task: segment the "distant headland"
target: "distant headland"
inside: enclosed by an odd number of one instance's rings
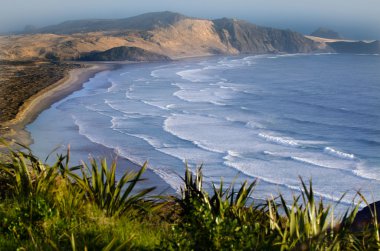
[[[103,55],[98,60],[112,61],[116,60],[149,61],[155,53],[155,60],[160,55],[174,59],[178,58],[222,54],[259,53],[303,53],[320,52],[369,53],[379,53],[380,49],[376,42],[370,44],[368,49],[357,41],[343,40],[338,33],[327,29],[319,29],[308,36],[289,30],[283,30],[258,26],[245,21],[227,18],[212,20],[194,18],[171,12],[155,12],[122,19],[96,19],[69,21],[41,28],[28,28],[16,35],[0,36],[0,60],[75,60],[88,59],[97,60],[96,55]],[[141,49],[131,57],[131,53],[125,53],[129,47]],[[105,58],[102,53],[118,47],[126,47],[123,49],[115,50]],[[351,44],[347,45],[341,45],[342,42]],[[361,47],[360,51],[355,47]]]

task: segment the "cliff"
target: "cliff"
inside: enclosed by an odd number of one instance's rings
[[[281,30],[272,28],[262,27],[243,21],[224,18],[213,21],[217,32],[223,42],[231,44],[235,48],[241,53],[276,53],[280,52],[287,53],[304,53],[311,52],[318,49],[316,43],[300,34],[289,30]]]

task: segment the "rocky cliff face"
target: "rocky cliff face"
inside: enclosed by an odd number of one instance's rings
[[[320,50],[318,43],[306,38],[300,34],[289,30],[282,30],[257,26],[244,21],[229,19],[208,20],[191,18],[173,12],[161,12],[157,13],[149,13],[130,18],[114,20],[93,20],[71,21],[60,24],[39,29],[33,29],[33,34],[26,34],[14,36],[0,36],[0,59],[6,60],[19,59],[28,60],[32,59],[65,60],[83,59],[84,56],[102,52],[106,54],[96,54],[102,58],[114,58],[114,51],[108,50],[118,47],[136,47],[144,50],[139,59],[144,61],[150,58],[149,52],[174,58],[223,54],[256,53],[306,53]],[[124,54],[123,60],[137,60]]]
[[[247,22],[223,18],[225,19],[214,20],[215,27],[222,41],[230,44],[241,53],[280,53],[278,52],[287,53],[305,53],[318,50],[317,44],[298,33],[287,30],[282,30],[257,26]]]

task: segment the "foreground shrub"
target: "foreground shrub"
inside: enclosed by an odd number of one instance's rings
[[[145,197],[149,193],[155,189],[154,187],[144,189],[136,193],[133,191],[137,183],[142,181],[141,176],[147,168],[147,163],[145,163],[137,173],[126,171],[122,177],[117,182],[116,177],[116,162],[114,161],[109,169],[105,159],[101,160],[100,167],[94,158],[90,160],[91,167],[84,163],[82,167],[81,166],[82,175],[80,176],[72,172],[68,175],[73,178],[75,182],[84,192],[88,200],[93,202],[101,208],[105,210],[107,216],[118,215],[125,213],[128,209],[147,206],[148,202]]]
[[[146,198],[152,188],[136,191],[136,185],[143,180],[141,177],[146,168],[146,163],[137,173],[126,171],[121,178],[117,179],[115,161],[109,167],[104,159],[98,162],[92,158],[89,165],[69,167],[70,153],[59,155],[53,165],[44,164],[27,149],[23,151],[10,151],[7,158],[0,160],[0,186],[7,191],[1,193],[0,208],[0,250],[193,250],[380,250],[379,229],[376,210],[370,209],[374,219],[366,227],[354,228],[353,225],[359,206],[350,209],[339,219],[334,218],[333,209],[316,198],[311,183],[307,186],[301,179],[301,194],[289,202],[281,195],[262,204],[255,204],[251,197],[257,181],[249,183],[245,182],[235,189],[234,183],[227,187],[221,181],[219,185],[211,184],[209,191],[203,188],[202,168],[197,168],[194,175],[186,168],[183,186],[180,197],[162,197],[167,203]],[[363,196],[359,193],[362,200],[368,205]]]
[[[144,189],[136,192],[135,185],[142,181],[141,176],[146,168],[146,164],[136,173],[127,171],[119,180],[116,176],[116,165],[114,161],[109,169],[106,162],[102,160],[99,165],[93,158],[89,167],[88,165],[69,167],[70,151],[65,155],[58,155],[54,165],[44,163],[34,156],[28,148],[21,150],[15,150],[9,149],[6,158],[0,158],[0,185],[8,190],[2,194],[3,199],[0,203],[0,250],[15,250],[19,248],[30,250],[69,250],[75,246],[79,251],[88,248],[94,250],[114,250],[118,248],[131,247],[135,245],[145,247],[157,245],[157,237],[161,236],[156,223],[153,227],[147,224],[138,224],[147,214],[141,214],[141,209],[150,210],[153,203],[145,196],[155,188]],[[146,238],[135,238],[134,234],[140,234]],[[81,175],[78,175],[77,171],[81,171]],[[155,234],[151,233],[153,228]]]
[[[209,195],[203,188],[203,177],[201,168],[198,168],[194,176],[187,168],[184,180],[184,186],[181,192],[181,198],[174,200],[179,204],[181,211],[179,222],[172,229],[171,237],[163,242],[165,248],[176,250],[226,250],[257,249],[266,248],[271,239],[264,239],[266,231],[265,212],[263,207],[255,207],[253,204],[247,205],[257,181],[250,184],[244,182],[236,192],[232,183],[226,190],[222,181],[218,189],[214,183],[212,186],[212,195]]]
[[[339,221],[334,218],[333,210],[329,205],[325,206],[322,200],[317,201],[311,183],[307,187],[301,178],[301,195],[293,198],[292,204],[287,203],[281,193],[277,199],[269,199],[265,205],[254,206],[253,204],[247,205],[256,182],[249,185],[245,181],[236,192],[232,185],[224,190],[222,181],[218,189],[213,183],[210,196],[203,188],[203,177],[200,167],[194,175],[187,169],[185,175],[181,198],[175,200],[181,208],[180,218],[172,228],[171,236],[163,242],[165,248],[175,250],[317,250],[379,250],[380,246],[379,237],[379,229],[377,223],[372,224],[370,228],[355,232],[351,227],[358,210],[358,205],[352,210],[348,210]]]
[[[20,196],[24,197],[29,196],[47,196],[50,192],[56,181],[58,175],[57,168],[61,164],[59,159],[53,166],[44,165],[37,157],[36,158],[28,148],[26,148],[27,152],[19,151],[9,150],[9,160],[0,164],[0,170],[5,174],[8,188],[14,196]]]

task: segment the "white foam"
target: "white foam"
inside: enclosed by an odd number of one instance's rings
[[[109,100],[105,99],[104,103],[114,110],[122,113],[127,115],[136,114],[150,116],[163,116],[165,115],[165,111],[157,106],[158,105],[148,104],[147,101],[139,100]]]
[[[173,171],[162,166],[156,166],[149,162],[148,164],[148,168],[152,170],[155,173],[166,183],[178,193],[180,193],[183,182],[181,178],[181,175]],[[128,152],[123,150],[119,150],[119,155],[137,164],[142,165],[147,160],[145,160],[140,157],[141,158],[136,158],[136,155],[132,154],[128,154]]]
[[[255,121],[248,121],[246,124],[247,127],[254,129],[261,129],[265,127],[259,123]]]
[[[302,53],[291,53],[287,54],[279,54],[278,57],[291,57],[306,56],[310,54]]]
[[[201,81],[205,79],[205,76],[202,76],[201,73],[203,69],[193,69],[189,70],[185,70],[177,72],[176,74],[179,75],[182,79],[191,81],[192,82],[203,82]],[[207,76],[206,79],[209,79]]]
[[[223,89],[228,89],[236,92],[239,91],[239,90],[233,87],[229,86],[220,85],[220,88]]]
[[[201,116],[187,115],[174,114],[166,119],[163,126],[164,130],[177,137],[181,139],[189,141],[201,148],[210,151],[218,153],[224,153],[223,145],[218,145],[218,141],[223,139],[217,136],[216,138],[213,136],[225,133],[219,129],[210,130],[212,126],[217,124],[219,120],[214,118]],[[195,130],[193,129],[198,128]],[[214,140],[215,142],[211,141]]]
[[[282,160],[273,160],[269,162],[264,160],[258,159],[253,160],[242,156],[236,157],[229,155],[224,158],[225,160],[224,164],[234,168],[251,177],[257,178],[271,184],[285,187],[292,190],[300,191],[300,182],[297,176],[297,174],[303,177],[304,181],[312,178],[314,180],[316,178],[325,180],[329,185],[329,178],[339,175],[338,170],[334,169],[328,169],[324,170],[319,168],[314,168],[308,169],[301,163],[297,164],[290,161],[286,162]],[[367,180],[359,178],[354,175],[349,175],[346,180],[338,179],[334,183],[327,186],[322,182],[313,182],[313,186],[315,194],[330,200],[337,201],[344,193],[348,192],[343,201],[345,203],[351,203],[353,197],[355,197],[356,191],[349,182],[357,183],[357,187],[360,187],[369,182]],[[266,154],[276,154],[266,150]],[[289,194],[288,192],[284,192],[284,189],[281,189],[281,193]]]
[[[142,100],[140,101],[146,104],[151,106],[156,107],[163,110],[169,110],[165,104],[161,104],[163,103],[159,101],[150,101]]]
[[[353,173],[360,177],[362,177],[371,180],[375,180],[380,181],[380,175],[377,168],[377,170],[359,169],[361,170],[353,170]]]
[[[241,155],[237,152],[229,150],[227,152],[229,156],[236,157],[241,157]]]
[[[180,194],[181,190],[181,188],[183,185],[183,181],[180,174],[175,173],[169,170],[164,170],[161,168],[152,168],[153,171],[163,180],[179,194]]]
[[[124,72],[118,75],[123,76],[129,74],[129,72]]]
[[[298,157],[292,157],[294,156],[290,157],[291,159],[304,163],[320,167],[327,168],[335,168],[334,166],[326,165],[326,164],[322,162],[317,160],[304,158]]]
[[[153,70],[152,72],[151,70],[150,76],[154,77],[155,78],[159,78],[160,76],[158,73],[162,70]]]
[[[226,105],[224,101],[226,97],[227,99],[228,93],[220,93],[216,92],[212,89],[208,88],[205,89],[196,90],[192,89],[184,89],[173,93],[173,97],[174,96],[182,100],[187,102],[198,103],[200,102],[205,103],[210,103],[215,105],[222,106]]]
[[[288,158],[295,161],[317,167],[322,168],[332,169],[336,169],[341,170],[353,174],[353,170],[357,167],[357,163],[350,160],[342,159],[337,159],[333,157],[329,157],[325,156],[324,157],[322,153],[314,152],[303,151],[299,150],[301,151],[285,152],[287,151],[279,152],[267,151],[263,151],[264,154],[276,157],[284,158]]]
[[[157,149],[160,148],[164,147],[164,145],[162,141],[150,135],[138,134],[134,133],[136,134],[124,132],[125,134],[136,137],[142,139],[152,146]]]
[[[359,176],[367,179],[380,181],[380,172],[379,174],[380,165],[378,164],[370,164],[364,161],[358,161],[356,168],[353,172],[357,175]]]
[[[348,159],[355,159],[355,155],[350,153],[346,153],[342,151],[337,150],[331,147],[325,147],[324,150],[326,153],[333,155],[337,157]]]
[[[168,104],[167,106],[166,104],[166,109],[168,109],[168,110],[176,108],[178,106],[175,104]]]
[[[295,161],[317,167],[322,168],[333,169],[343,171],[349,175],[353,175],[359,178],[369,180],[380,180],[380,176],[378,172],[378,168],[369,169],[366,165],[362,163],[358,163],[350,158],[346,158],[338,159],[331,157],[322,156],[321,154],[316,153],[298,152],[300,153],[284,152],[279,152],[263,151],[264,154],[276,157],[289,158]]]
[[[219,166],[221,166],[220,154],[201,148],[193,147],[184,147],[174,146],[166,147],[166,146],[159,149],[158,150],[164,153],[174,157],[181,161],[185,164],[193,166],[198,166],[202,164],[206,164],[208,166],[214,165]]]
[[[257,167],[260,161],[256,161],[256,163],[251,164],[251,168],[246,164],[242,162],[236,162],[236,159],[229,155],[225,158],[226,160],[224,164],[239,170],[243,173],[250,176],[258,179],[270,184],[287,188],[294,191],[298,192],[302,190],[300,186],[295,184],[299,184],[299,180],[295,179],[290,179],[284,176],[273,175],[276,170],[272,170],[272,174],[270,178],[264,174],[269,172],[267,167],[267,171],[261,174],[258,172],[252,173],[252,168]],[[323,193],[315,190],[316,186],[314,184],[314,194],[329,200],[334,201],[339,201],[341,195],[340,193],[337,197],[327,193]],[[350,204],[352,203],[352,199],[347,196],[340,202]],[[287,195],[290,200],[291,198],[288,193],[285,193],[283,189],[281,189],[281,194]],[[273,195],[275,191],[272,191]]]
[[[77,118],[73,115],[73,122],[77,125],[79,129],[79,133],[84,136],[88,139],[93,142],[104,146],[111,149],[114,149],[115,153],[139,165],[141,165],[146,162],[147,158],[144,154],[129,151],[128,149],[124,149],[115,139],[110,139],[106,137],[105,138],[100,135],[91,132],[91,128],[87,128],[87,126]],[[183,182],[178,174],[172,170],[166,168],[160,164],[151,163],[147,166],[161,177],[161,178],[175,190],[176,190],[178,193]],[[159,141],[153,139],[145,135],[138,135],[137,137],[141,138],[153,145],[161,145]],[[118,137],[118,139],[122,139],[122,137]],[[117,133],[121,131],[116,130]],[[137,136],[133,135],[135,137]]]
[[[300,144],[295,140],[289,137],[284,137],[274,136],[262,133],[259,133],[258,135],[267,141],[280,144],[289,146],[296,147],[300,146]]]
[[[335,55],[339,53],[326,52],[324,53],[313,53],[312,55],[320,56],[321,55]]]
[[[90,127],[89,129],[85,122],[80,121],[80,119],[73,115],[72,114],[72,118],[75,125],[78,126],[79,130],[78,131],[80,135],[84,136],[92,142],[99,144],[112,149],[114,148],[105,142],[101,136],[102,135],[91,134],[89,131]]]
[[[109,80],[111,84],[111,85],[108,89],[107,87],[107,92],[114,92],[119,90],[118,87],[117,83],[113,82],[114,81]]]
[[[346,168],[342,167],[341,166],[339,163],[332,161],[316,159],[307,158],[292,156],[290,158],[296,161],[319,167],[333,169],[338,169],[351,172],[353,171]]]

